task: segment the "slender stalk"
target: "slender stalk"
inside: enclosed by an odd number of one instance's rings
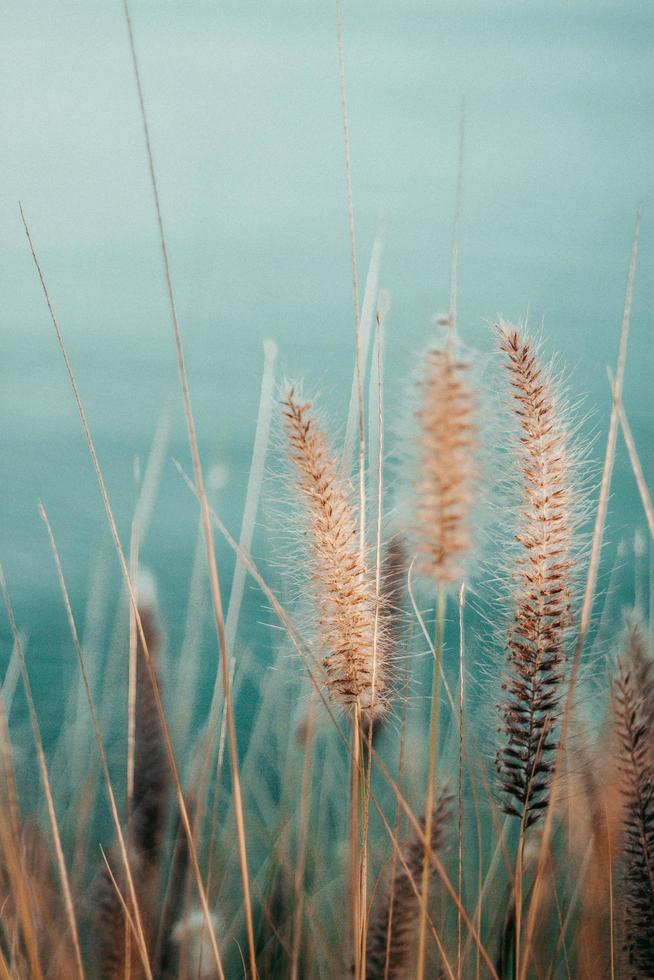
[[[451,340],[456,335],[458,314],[458,268],[460,241],[460,229],[463,195],[463,187],[466,107],[464,98],[461,104],[459,126],[459,138],[455,208],[452,236],[450,287],[449,332]]]
[[[217,970],[222,978],[223,972],[208,905],[196,853],[174,753],[164,712],[155,671],[151,662],[133,587],[105,483],[77,384],[36,253],[22,207],[20,212],[28,242],[67,372],[96,475],[101,496],[123,577],[135,616],[138,634],[153,690],[157,713],[160,720],[165,747],[176,793],[180,814],[189,842],[189,853],[204,914]],[[127,862],[126,851],[122,859]],[[136,916],[137,925],[140,919]]]
[[[379,234],[373,244],[367,272],[361,311],[359,331],[359,362],[361,366],[361,385],[365,386],[372,321],[376,308],[379,283],[379,271],[382,249],[382,240]],[[345,428],[341,465],[344,473],[350,475],[355,441],[357,442],[357,455],[359,439],[359,412],[357,363],[355,358],[350,391],[350,397]]]
[[[360,872],[360,809],[361,727],[361,714],[358,698],[354,710],[352,727],[351,772],[350,831],[351,903],[354,958],[354,980],[363,980],[361,971],[362,961],[362,950],[361,946],[362,932],[361,885]]]
[[[352,755],[351,745],[339,722],[318,678],[312,669],[310,652],[305,649],[299,634],[290,617],[250,556],[240,550],[239,546],[217,514],[211,509],[211,519],[231,549],[242,555],[249,572],[264,594],[284,628],[293,647],[301,661],[340,741],[351,761]],[[457,894],[439,858],[428,845],[424,830],[409,804],[373,745],[373,755],[381,776],[392,791],[411,827],[428,851],[431,863],[455,907],[459,908]],[[492,960],[473,922],[463,906],[461,909],[462,919],[493,980],[499,980]],[[385,818],[383,810],[373,791],[370,798],[396,852],[401,850]],[[177,469],[191,492],[196,493],[194,484],[177,462]]]
[[[129,629],[129,657],[128,680],[128,734],[127,743],[128,747],[127,762],[127,819],[129,828],[132,814],[134,787],[134,774],[136,718],[136,685],[137,663],[137,637],[136,624],[133,610],[130,606]],[[130,548],[130,572],[132,581],[136,581],[138,565],[138,540],[139,534],[137,522],[133,520]]]
[[[376,494],[375,578],[373,641],[372,696],[374,700],[376,686],[380,631],[381,581],[382,561],[382,517],[383,483],[384,427],[382,338],[382,313],[378,311],[376,317],[376,338],[378,399],[377,468],[375,476]],[[362,898],[365,920],[363,924],[361,940],[362,976],[366,977],[367,925],[367,915],[368,905],[366,892],[369,819],[369,798],[372,774],[372,747],[374,732],[374,723],[372,719],[365,734],[367,746],[363,804],[362,863],[361,879],[364,886]]]
[[[359,452],[358,469],[359,491],[359,555],[362,566],[365,558],[366,523],[365,516],[365,430],[362,375],[358,272],[352,182],[348,109],[346,86],[341,0],[336,1],[336,25],[339,72],[339,86],[341,106],[349,236],[350,240],[354,317],[355,345],[355,365],[358,411]],[[359,857],[359,812],[360,802],[359,795],[361,732],[360,708],[357,703],[352,737],[353,743],[352,797],[351,803],[352,873],[358,875],[358,881],[352,891],[357,896],[353,903],[353,918],[355,957],[355,980],[359,980],[365,941],[364,922],[361,915],[366,902],[361,900],[361,894],[365,895],[366,886],[363,877],[365,866],[365,848],[362,863]]]
[[[458,767],[457,818],[458,864],[457,892],[459,903],[462,904],[463,882],[463,776],[464,754],[464,717],[465,695],[464,644],[464,607],[465,585],[462,582],[459,593],[459,713],[458,723],[459,746]],[[462,923],[460,909],[457,909],[457,976],[462,976]]]
[[[264,360],[256,428],[241,525],[240,540],[245,550],[251,550],[259,499],[264,476],[272,413],[275,378],[275,366],[277,355],[277,345],[268,339],[264,344]],[[234,649],[245,584],[246,573],[242,563],[237,556],[232,580],[225,624],[225,640],[228,651]],[[217,725],[218,700],[220,676],[217,672],[209,715],[208,729],[211,736]],[[230,677],[234,677],[235,653],[231,652]],[[224,713],[220,736],[223,736]]]
[[[206,492],[191,401],[173,286],[153,155],[128,0],[123,0],[123,4],[148,161],[148,166],[155,207],[166,287],[172,323],[180,384],[206,545],[207,558],[224,693],[230,755],[234,810],[249,959],[252,980],[257,977],[256,956],[248,864],[244,814],[239,773],[239,760],[230,684],[228,653],[226,646],[224,623],[217,566]],[[212,920],[202,884],[189,822],[180,787],[178,793],[180,812],[189,840],[189,852],[196,876],[213,955],[218,973],[223,974]],[[164,739],[171,758],[174,782],[179,785],[172,749],[164,719]],[[159,694],[154,681],[155,697],[159,706]]]
[[[513,883],[513,898],[515,913],[514,958],[514,977],[520,977],[521,955],[522,920],[523,896],[524,851],[525,845],[524,825],[521,824],[518,844],[516,854],[515,869]]]
[[[408,666],[405,670],[403,707],[398,766],[398,786],[402,787],[404,771],[406,740],[407,713],[407,700],[406,695],[408,683]],[[389,899],[389,907],[386,936],[383,980],[389,980],[390,961],[393,932],[393,920],[395,900],[395,889],[393,889]],[[402,812],[398,801],[396,804],[396,811],[393,835],[395,839],[399,839]],[[391,881],[395,880],[397,865],[397,853],[393,849],[390,877]]]
[[[607,811],[604,807],[603,812],[606,828],[606,837],[608,848],[608,859],[606,863],[608,877],[609,899],[609,931],[611,980],[615,980],[616,972],[615,937],[614,905],[613,884],[613,865],[612,842]]]
[[[310,817],[311,776],[313,761],[313,748],[315,733],[315,714],[316,706],[315,697],[312,693],[307,714],[307,727],[306,732],[299,820],[299,837],[294,886],[295,900],[290,980],[298,980],[303,927],[304,903],[304,878]]]
[[[620,423],[635,479],[637,484],[651,537],[654,539],[654,510],[650,493],[646,483],[633,435],[622,402],[618,401],[617,409]]]
[[[446,600],[446,591],[439,586],[437,597],[435,628],[434,657],[432,668],[432,688],[430,710],[428,769],[425,810],[425,857],[422,874],[420,914],[417,951],[416,980],[424,980],[426,961],[426,927],[429,897],[430,866],[428,858],[432,826],[434,794],[437,771],[440,701],[440,680],[442,660],[443,631]]]
[[[108,766],[108,762],[90,686],[87,671],[58,550],[45,508],[40,504],[39,513],[45,525],[55,565],[56,572],[67,616],[70,631],[77,657],[96,743],[99,755],[112,818],[117,837],[133,914],[128,919],[133,925],[139,951],[147,979],[153,980],[152,973],[148,957],[142,920],[133,877],[128,857],[126,842],[119,816],[117,804]]]
[[[354,215],[348,107],[346,83],[344,44],[341,0],[336,0],[336,26],[339,74],[339,88],[341,107],[348,221],[348,227],[350,243],[355,337],[355,365],[358,411],[359,453],[359,464],[358,468],[360,505],[360,548],[362,557],[365,551],[365,430],[361,352],[361,330],[356,239]]]
[[[538,910],[540,905],[542,873],[546,863],[552,831],[556,801],[561,775],[561,767],[574,705],[574,695],[586,639],[590,624],[594,601],[616,451],[618,416],[618,408],[622,394],[639,246],[642,211],[637,212],[630,257],[618,352],[615,382],[613,388],[613,401],[606,444],[602,476],[593,531],[590,556],[586,579],[583,601],[568,688],[562,717],[560,738],[551,785],[549,805],[546,812],[537,869],[529,907],[526,942],[528,951],[536,926]],[[523,973],[517,980],[525,980],[528,958],[526,954]]]
[[[239,540],[245,550],[250,550],[253,538],[258,502],[264,473],[272,410],[275,365],[277,354],[277,345],[271,340],[264,342],[264,360],[255,438],[248,480]],[[219,726],[218,717],[222,672],[216,674],[213,693],[206,726],[198,741],[198,750],[203,760],[197,783],[193,833],[198,837],[204,816],[209,783],[216,752],[216,732],[218,732],[217,761],[214,773],[216,799],[219,792],[223,768],[228,719],[224,701]],[[225,622],[225,643],[227,651],[234,649],[245,583],[245,569],[237,555]],[[214,800],[210,846],[209,874],[212,870],[214,850],[213,828],[217,802]],[[236,665],[236,659],[232,651],[229,667],[230,690],[233,684]],[[200,544],[203,539],[201,521]]]
[[[479,776],[491,807],[491,813],[494,825],[499,837],[501,852],[507,870],[511,867],[505,842],[506,823],[500,828],[498,813],[498,809],[495,805],[488,777],[483,766],[479,764]],[[407,592],[410,598],[414,613],[432,656],[436,655],[434,645],[419,609],[417,605],[412,585],[412,572],[414,561],[408,568]],[[475,775],[472,763],[471,748],[479,749],[475,742],[474,735],[470,732],[464,747],[464,753],[466,761],[466,767],[473,792],[479,835],[479,802],[478,795],[475,791]],[[455,700],[445,674],[441,672],[441,678],[448,703],[454,717],[457,711]]]
[[[34,704],[30,680],[23,651],[21,638],[17,627],[11,602],[2,569],[0,565],[0,589],[14,642],[16,646],[36,750],[40,774],[46,801],[48,816],[54,842],[57,866],[64,899],[64,908],[73,946],[76,971],[80,980],[84,980],[85,974],[83,964],[78,930],[70,885],[52,793],[40,728]]]

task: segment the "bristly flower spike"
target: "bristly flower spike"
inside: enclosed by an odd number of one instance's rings
[[[520,500],[514,537],[519,547],[514,566],[514,614],[508,637],[508,668],[503,687],[507,694],[500,708],[506,740],[498,753],[497,764],[504,793],[504,810],[520,819],[525,829],[536,821],[547,804],[553,754],[558,744],[556,730],[563,687],[566,635],[571,623],[573,563],[573,496],[568,432],[564,426],[548,372],[539,364],[531,339],[515,326],[501,322],[497,328],[509,378],[509,403],[518,430],[513,448],[520,481]]]
[[[420,381],[421,403],[416,415],[419,426],[418,440],[419,464],[416,493],[414,532],[418,571],[441,586],[448,586],[460,582],[463,576],[463,561],[472,548],[470,517],[477,477],[475,458],[476,443],[475,401],[468,379],[469,364],[455,356],[454,342],[450,341],[444,348],[434,347],[427,352],[422,376]]]
[[[372,719],[381,716],[387,709],[386,658],[387,639],[383,629],[375,628],[376,599],[374,581],[359,552],[357,522],[349,488],[323,433],[314,420],[311,403],[298,401],[292,387],[283,400],[289,459],[294,469],[296,488],[303,501],[309,542],[312,594],[317,613],[317,645],[322,653],[328,691],[334,702],[349,710],[358,705],[364,718]]]

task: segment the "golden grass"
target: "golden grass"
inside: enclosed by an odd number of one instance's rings
[[[578,880],[572,881],[558,844],[542,868],[537,839],[519,863],[520,884],[503,860],[502,826],[483,825],[483,813],[493,814],[495,793],[526,829],[542,811],[550,818],[548,791],[556,756],[556,711],[563,645],[572,603],[568,576],[570,532],[563,514],[567,448],[529,339],[507,325],[499,335],[515,390],[521,441],[515,476],[525,484],[517,547],[525,547],[526,559],[515,564],[515,621],[509,641],[510,664],[519,669],[517,695],[536,698],[540,733],[524,744],[533,750],[518,781],[505,761],[524,763],[511,751],[501,757],[499,783],[489,787],[476,743],[475,720],[464,723],[466,629],[464,598],[458,602],[458,704],[445,677],[458,760],[454,767],[441,747],[437,781],[442,784],[446,772],[457,779],[457,801],[428,825],[418,816],[428,795],[411,753],[401,762],[395,757],[407,738],[415,739],[415,711],[410,696],[402,702],[413,735],[402,736],[387,724],[366,756],[371,781],[365,795],[370,811],[366,882],[362,896],[366,953],[358,958],[362,978],[416,976],[424,908],[424,975],[439,969],[444,977],[509,976],[514,971],[578,969],[580,977],[613,964],[625,936],[643,921],[644,886],[631,893],[620,882],[634,881],[635,871],[624,877],[624,857],[640,858],[638,833],[629,838],[627,814],[633,822],[650,812],[623,804],[616,809],[611,792],[591,779],[599,762],[590,746],[583,767],[589,774],[569,803],[551,815],[558,833],[568,835],[568,861],[578,862]],[[238,761],[257,869],[250,882],[257,972],[271,976],[333,976],[340,958],[344,970],[358,941],[337,912],[339,891],[343,911],[361,870],[337,855],[318,808],[317,799],[336,805],[336,814],[348,798],[334,773],[326,777],[322,762],[327,742],[335,737],[348,762],[366,780],[338,713],[350,718],[357,701],[364,711],[379,702],[389,712],[391,687],[371,696],[375,620],[378,617],[382,652],[376,681],[386,684],[385,659],[392,645],[395,672],[406,661],[405,628],[400,626],[407,571],[403,550],[407,540],[395,534],[375,572],[359,562],[359,531],[350,488],[309,406],[289,391],[283,401],[292,471],[296,473],[297,512],[305,521],[306,594],[312,594],[319,610],[308,636],[303,616],[283,605],[247,552],[231,537],[209,506],[208,517],[239,556],[242,567],[255,579],[284,627],[284,636],[306,667],[312,694],[311,725],[298,752],[294,733],[274,720],[285,703],[286,673],[272,677],[245,755]],[[133,736],[131,793],[125,793],[125,816],[109,769],[90,688],[86,686],[118,850],[105,858],[95,850],[100,871],[92,901],[101,942],[93,955],[88,946],[88,925],[84,920],[78,946],[80,976],[129,977],[218,974],[205,914],[200,904],[196,912],[189,887],[195,876],[190,850],[194,848],[213,935],[219,938],[224,976],[232,976],[243,961],[228,950],[241,931],[247,939],[243,907],[232,884],[239,877],[239,841],[229,840],[236,801],[216,785],[216,806],[189,810],[188,791],[182,790],[192,831],[171,867],[173,841],[179,838],[170,821],[168,781],[175,785],[156,695],[162,684],[155,671],[159,638],[153,609],[136,603],[136,676],[125,738]],[[16,908],[1,934],[8,940],[13,921],[14,945],[0,946],[8,975],[58,976],[55,958],[45,951],[52,940],[41,924],[42,907],[30,897],[38,874],[39,888],[62,889],[64,921],[74,956],[78,895],[67,873],[66,842],[53,854],[60,881],[54,882],[46,865],[35,869],[6,859],[16,835],[26,834],[14,789],[8,735],[3,740],[9,820],[3,820],[0,837],[4,878],[11,883]],[[638,728],[624,720],[637,716],[624,708],[634,684],[623,671],[616,674],[622,745],[638,742]],[[85,665],[55,543],[43,511],[83,678]],[[267,787],[257,758],[266,758],[268,742],[284,792],[277,800]],[[629,939],[627,962],[635,970],[645,961],[646,942]],[[531,914],[535,882],[539,882],[538,930],[530,935],[521,921]],[[642,640],[631,660],[649,677],[650,654]],[[588,847],[576,845],[582,813],[598,813],[587,823]],[[546,704],[527,668],[533,666],[546,677]],[[516,714],[504,715],[511,750]],[[350,819],[339,819],[337,839],[347,839]],[[608,938],[605,951],[590,953],[598,935]],[[561,905],[554,881],[569,893],[569,904]],[[327,658],[325,683],[314,651]],[[210,827],[211,872],[203,836]],[[408,762],[412,774],[405,789],[399,784]],[[611,902],[611,937],[602,926]],[[444,628],[440,642],[448,649],[454,637]],[[579,793],[580,817],[568,819]],[[425,902],[425,868],[430,879],[429,900]],[[129,663],[129,630],[125,637],[125,665]],[[88,848],[94,849],[94,832],[91,826]],[[474,832],[481,809],[481,832]]]
[[[380,248],[375,246],[364,307],[377,310],[376,354],[366,419],[367,336],[362,338],[341,10],[337,4],[337,37],[355,326],[354,398],[343,455],[322,430],[312,406],[288,389],[282,411],[294,491],[289,505],[302,542],[295,576],[303,602],[282,601],[284,582],[272,583],[250,554],[272,408],[274,352],[268,347],[253,471],[239,543],[209,504],[193,412],[134,36],[126,0],[124,5],[193,470],[185,479],[197,503],[217,645],[216,684],[206,727],[172,723],[192,710],[202,672],[194,667],[187,685],[180,685],[181,664],[167,693],[157,610],[137,594],[138,555],[147,517],[147,500],[134,515],[129,555],[123,547],[84,406],[25,215],[25,232],[82,425],[124,584],[128,615],[118,630],[120,658],[105,686],[124,681],[124,691],[94,689],[52,528],[41,506],[91,724],[95,756],[71,794],[56,779],[80,750],[78,719],[48,760],[31,691],[24,644],[3,577],[0,581],[28,711],[41,790],[29,793],[25,732],[13,730],[9,676],[0,696],[0,977],[30,980],[242,977],[330,978],[349,974],[360,980],[598,977],[650,977],[654,971],[654,663],[645,628],[606,623],[622,653],[604,681],[603,725],[584,724],[580,665],[589,642],[618,432],[621,428],[649,527],[653,530],[651,497],[622,401],[640,222],[638,218],[631,258],[602,480],[589,559],[575,547],[575,452],[547,365],[522,327],[499,323],[499,344],[510,384],[506,404],[514,429],[505,446],[520,497],[504,539],[512,576],[501,611],[511,625],[506,639],[485,650],[485,669],[494,674],[483,694],[468,682],[479,647],[468,596],[485,592],[471,508],[479,494],[494,508],[493,488],[475,460],[478,446],[499,436],[484,430],[470,379],[475,357],[459,355],[457,286],[463,162],[463,109],[446,342],[429,348],[415,395],[419,438],[414,512],[401,529],[384,482],[383,316],[388,304],[375,296]],[[267,659],[237,647],[237,624],[247,574],[279,622],[277,649]],[[226,623],[214,537],[217,529],[238,561]],[[499,734],[483,723],[487,692],[497,680],[502,684]],[[426,649],[432,671],[429,730],[420,703],[421,651]],[[430,583],[429,612],[421,612],[411,584],[414,567]],[[358,429],[358,467],[350,483],[350,445]],[[575,579],[585,583],[580,614],[573,601]],[[456,809],[445,785],[456,782]],[[485,382],[501,388],[500,371]],[[114,710],[105,719],[97,699]]]

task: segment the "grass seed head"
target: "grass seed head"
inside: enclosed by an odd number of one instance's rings
[[[475,458],[477,443],[475,415],[475,401],[468,378],[469,364],[456,358],[454,350],[449,346],[444,348],[434,347],[427,352],[420,385],[421,401],[416,416],[419,426],[418,442],[419,466],[416,489],[414,534],[418,571],[444,587],[459,582],[463,576],[463,561],[473,547],[470,518],[478,473]]]
[[[386,665],[386,637],[375,591],[374,580],[360,552],[356,513],[351,500],[350,488],[342,475],[324,434],[315,421],[310,403],[298,401],[293,388],[286,393],[283,405],[289,459],[294,469],[296,489],[302,502],[306,529],[310,585],[317,614],[317,645],[322,654],[327,687],[334,702],[348,709],[358,705],[363,715],[372,718],[383,714],[387,708]]]

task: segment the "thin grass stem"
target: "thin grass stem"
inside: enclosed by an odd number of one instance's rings
[[[432,686],[430,708],[427,780],[425,810],[425,841],[429,842],[431,838],[434,793],[437,776],[440,704],[440,682],[442,663],[444,617],[446,605],[446,591],[440,586],[437,595],[435,627],[434,656],[432,667]],[[419,928],[417,946],[416,980],[424,980],[426,961],[426,924],[429,896],[430,867],[426,853],[423,867],[421,891]]]
[[[41,734],[32,694],[31,684],[23,651],[21,638],[17,627],[13,609],[2,568],[0,565],[0,588],[14,643],[17,650],[37,756],[40,774],[46,801],[47,812],[54,843],[57,866],[63,893],[65,913],[70,932],[77,974],[80,980],[84,980],[85,974],[82,957],[77,922],[74,909],[69,877],[64,855]]]
[[[83,654],[71,605],[58,550],[45,508],[40,504],[39,514],[45,525],[55,565],[56,572],[67,616],[69,628],[78,660],[94,735],[99,755],[113,822],[117,837],[130,900],[133,910],[134,931],[141,960],[148,980],[153,980],[145,940],[145,936],[125,839],[110,775],[104,743],[101,735]]]
[[[131,606],[134,612],[138,634],[151,683],[157,712],[162,729],[162,733],[182,821],[189,840],[189,854],[206,922],[217,970],[222,979],[222,966],[196,853],[174,753],[164,712],[155,671],[152,665],[133,587],[101,469],[77,384],[63,340],[23,211],[21,206],[21,215],[27,238],[68,375],[96,475],[105,511]]]
[[[205,538],[211,590],[219,649],[227,721],[235,818],[251,976],[253,980],[257,977],[256,957],[247,854],[245,823],[239,773],[239,761],[230,684],[228,654],[226,646],[223,615],[217,566],[206,492],[191,401],[175,299],[153,155],[128,0],[123,0],[123,4],[148,161],[148,166],[155,207],[164,272],[174,338],[180,384]],[[200,875],[189,823],[180,787],[178,794],[182,819],[189,836],[189,851],[197,882],[217,970],[222,976],[222,968],[213,926]],[[166,724],[163,720],[164,739],[172,752]],[[173,758],[173,781],[179,785]],[[155,700],[159,701],[155,680]]]

